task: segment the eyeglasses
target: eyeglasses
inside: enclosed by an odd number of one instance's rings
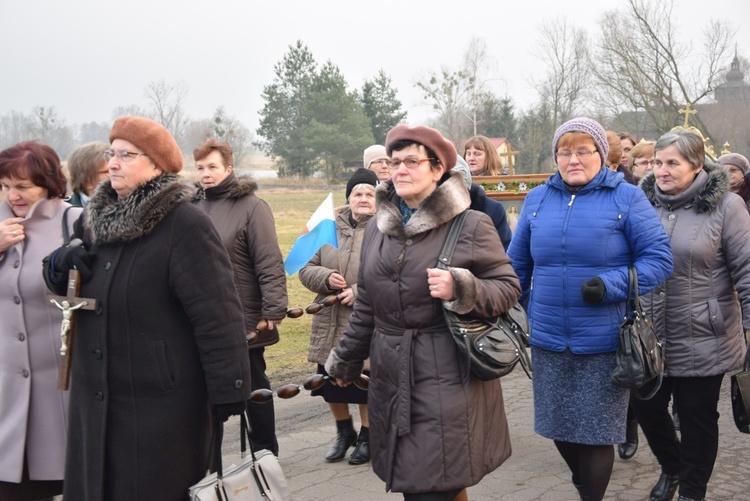
[[[124,163],[128,163],[134,160],[140,156],[148,156],[144,153],[130,152],[126,150],[116,150],[108,149],[103,152],[103,155],[106,162],[108,162],[115,156]]]
[[[407,158],[402,160],[397,159],[388,161],[388,165],[389,165],[391,169],[397,169],[402,163],[409,169],[414,169],[418,167],[422,163],[431,160],[428,158],[421,159],[411,158]]]
[[[383,165],[383,164],[390,168],[391,167],[388,159],[381,159],[377,160],[373,160],[370,164],[370,167],[375,166]]]
[[[557,154],[558,159],[562,159],[568,162],[572,157],[575,154],[579,160],[586,160],[590,158],[593,154],[598,153],[598,150],[591,150],[593,151],[585,150],[577,150],[576,152],[564,151],[558,151]]]
[[[650,164],[652,167],[655,166],[655,159],[651,159],[653,160],[646,160],[635,162],[633,164],[639,167],[644,167]]]

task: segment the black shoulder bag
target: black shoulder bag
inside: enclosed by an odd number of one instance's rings
[[[647,400],[653,397],[660,388],[665,367],[662,347],[650,321],[642,310],[638,293],[638,281],[636,267],[630,266],[627,304],[625,318],[619,329],[618,349],[616,356],[616,366],[610,377],[612,384],[618,387],[630,389],[637,399]],[[646,397],[642,396],[638,390],[651,381],[655,381],[654,387]]]
[[[743,433],[750,433],[750,348],[746,354],[743,371],[731,376],[731,397],[734,421],[739,431]]]
[[[473,376],[486,381],[495,379],[509,374],[519,362],[530,379],[533,366],[525,348],[528,344],[528,322],[525,311],[518,303],[511,310],[496,317],[488,318],[477,318],[458,314],[443,307],[444,318],[461,354],[466,359],[466,367]],[[450,265],[455,246],[468,211],[464,211],[454,219],[438,260],[437,268],[447,270]]]

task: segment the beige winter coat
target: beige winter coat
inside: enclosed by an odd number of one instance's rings
[[[357,276],[359,271],[362,242],[366,226],[371,216],[364,216],[353,229],[350,223],[351,209],[348,205],[335,210],[337,234],[338,250],[329,245],[324,245],[299,272],[299,279],[305,287],[318,294],[314,301],[318,302],[328,295],[337,293],[328,287],[328,278],[335,272],[341,274],[352,289],[356,300],[357,290]],[[348,323],[353,307],[339,303],[325,308],[313,316],[311,337],[308,354],[308,361],[319,364],[324,364],[331,350],[338,342]]]

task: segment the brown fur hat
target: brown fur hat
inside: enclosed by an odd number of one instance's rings
[[[147,118],[132,116],[125,116],[117,119],[114,123],[109,135],[110,144],[116,139],[128,141],[143,151],[153,162],[159,168],[164,172],[176,174],[182,170],[183,164],[182,154],[174,138],[164,126]]]
[[[438,130],[424,126],[412,126],[403,124],[395,127],[388,132],[386,139],[386,151],[389,157],[392,155],[392,143],[401,140],[407,140],[419,143],[429,148],[434,151],[443,167],[444,172],[450,171],[456,164],[457,156],[457,152],[453,143],[444,138]]]

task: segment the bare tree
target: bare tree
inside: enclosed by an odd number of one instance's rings
[[[252,152],[253,133],[236,117],[227,114],[223,106],[219,106],[215,111],[211,120],[212,124],[212,133],[217,139],[228,142],[233,152],[233,160],[236,167],[241,165],[247,155]]]
[[[547,63],[547,72],[540,82],[534,84],[550,116],[552,125],[556,126],[573,116],[576,111],[580,111],[582,101],[591,75],[588,64],[589,57],[587,35],[584,31],[571,25],[564,19],[546,20],[537,28],[540,38],[534,50],[536,57]]]
[[[468,119],[473,129],[472,135],[477,135],[479,126],[488,126],[488,124],[481,124],[481,120],[484,113],[482,106],[489,96],[490,99],[495,98],[494,94],[488,89],[490,81],[497,79],[490,78],[496,67],[496,61],[488,55],[486,41],[482,38],[475,38],[471,39],[464,57],[464,67],[463,72],[467,79],[468,93],[467,104],[468,108],[467,113]]]
[[[612,11],[605,14],[601,23],[602,32],[598,44],[599,50],[589,66],[597,78],[598,100],[613,115],[626,111],[646,113],[656,134],[666,132],[678,123],[679,111],[686,103],[695,104],[711,94],[729,60],[734,31],[727,23],[711,20],[703,33],[703,43],[699,50],[690,44],[680,43],[677,39],[673,13],[674,1],[652,2],[645,0],[627,0],[624,10]],[[709,132],[699,116],[693,116],[694,123],[705,133]]]
[[[145,95],[150,105],[150,112],[154,120],[165,126],[179,143],[181,140],[188,122],[188,118],[184,112],[183,107],[183,103],[188,91],[187,85],[183,82],[168,82],[163,79],[158,81],[150,82],[145,91]]]
[[[466,75],[462,70],[454,71],[444,67],[438,73],[432,72],[426,80],[419,81],[415,85],[424,93],[424,99],[431,103],[432,107],[438,114],[434,125],[443,131],[445,137],[457,144],[464,137],[467,123],[467,99],[470,87]]]

